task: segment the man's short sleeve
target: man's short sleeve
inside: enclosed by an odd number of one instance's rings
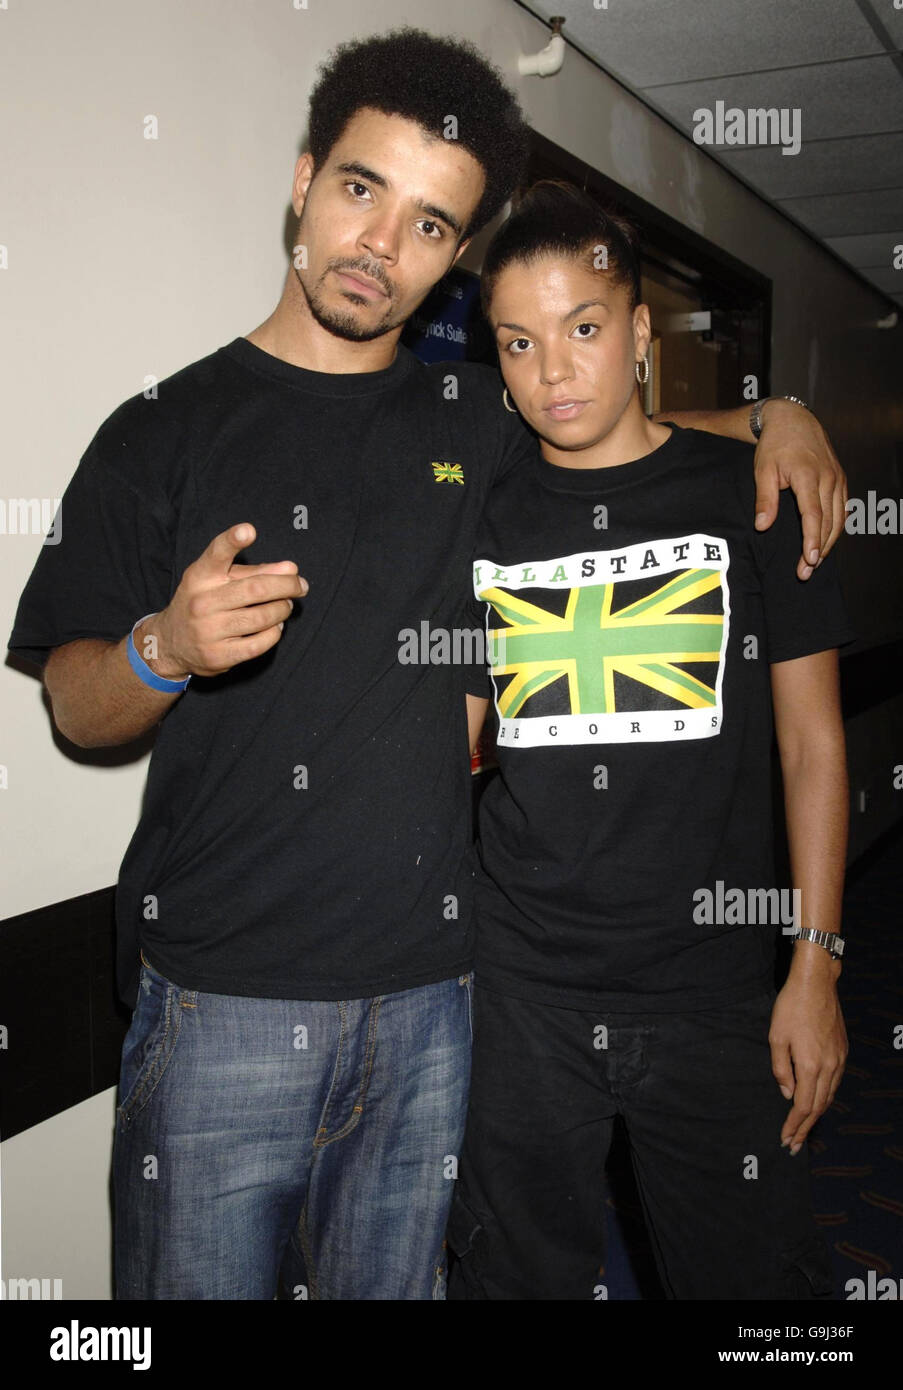
[[[466,693],[477,698],[491,699],[492,687],[487,661],[485,605],[471,592],[465,599],[461,621],[463,626],[474,635],[474,640],[469,650],[473,657],[472,661],[465,665],[464,673]]]
[[[126,442],[109,430],[109,421],[90,444],[63,496],[49,540],[45,542],[20,599],[9,647],[13,652],[41,666],[53,648],[83,637],[120,641],[140,617],[165,607],[173,592],[172,560],[174,532],[169,503],[135,481],[140,472]],[[110,450],[125,451],[121,461]]]
[[[518,412],[507,409],[503,401],[504,381],[498,368],[482,363],[444,363],[437,366],[440,372],[465,373],[478,431],[477,440],[481,453],[490,464],[487,483],[491,487],[501,482],[517,469],[528,466],[539,454],[538,438],[526,425]]]
[[[773,663],[791,660],[848,644],[856,637],[849,623],[842,595],[835,556],[832,552],[805,582],[797,578],[796,568],[802,545],[801,523],[795,499],[790,491],[782,491],[777,520],[768,531],[756,534],[755,543],[762,584],[767,634],[768,662]]]
[[[539,446],[536,438],[525,425],[519,415],[513,415],[502,406],[502,410],[504,418],[501,425],[501,443],[499,464],[493,480],[494,484],[500,483],[517,469],[526,467],[535,459],[539,452]]]

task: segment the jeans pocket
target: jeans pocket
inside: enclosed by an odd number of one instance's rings
[[[185,1007],[196,1007],[196,992],[182,989],[161,976],[146,965],[142,965],[139,980],[138,1000],[123,1047],[119,1087],[120,1101],[117,1112],[121,1125],[126,1126],[144,1108],[160,1081],[171,1059],[181,1027]]]
[[[448,1267],[446,1242],[443,1241],[441,1254],[435,1269],[432,1290],[432,1301],[445,1301],[447,1290],[447,1281]]]
[[[474,979],[474,972],[472,971],[466,975],[462,975],[459,979],[459,984],[466,989],[470,1040],[473,1042],[473,1001]]]

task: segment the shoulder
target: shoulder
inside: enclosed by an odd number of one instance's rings
[[[140,491],[155,490],[161,483],[167,492],[184,473],[192,456],[197,457],[198,442],[209,437],[210,424],[219,419],[237,390],[236,371],[224,348],[164,378],[119,405],[99,427],[84,457],[87,465],[113,475]]]
[[[671,425],[681,444],[677,466],[681,480],[693,490],[711,499],[718,499],[718,503],[752,522],[756,489],[754,467],[755,445],[702,430],[686,429]]]
[[[187,414],[214,408],[221,395],[228,392],[230,381],[234,381],[234,374],[225,349],[221,349],[157,382],[153,382],[142,392],[128,399],[115,409],[98,430],[96,438],[106,444],[114,443],[119,435],[126,441],[135,435],[172,426],[176,420],[182,421]]]
[[[715,466],[746,470],[751,476],[756,445],[750,443],[726,437],[707,431],[679,427],[671,422],[671,427],[684,444],[686,458],[703,466]],[[660,423],[668,424],[666,420]]]
[[[505,413],[502,398],[503,383],[499,370],[487,364],[465,361],[452,360],[420,365],[429,383],[440,392],[447,391],[449,380],[455,381],[459,398],[467,397]]]
[[[503,402],[503,380],[497,368],[486,364],[462,361],[431,363],[426,369],[440,403],[457,402],[460,407],[451,415],[456,436],[472,453],[472,467],[476,465],[487,487],[498,483],[515,470],[519,470],[534,454],[537,446],[534,435],[526,428],[519,414],[508,409]]]

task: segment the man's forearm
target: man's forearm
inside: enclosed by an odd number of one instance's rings
[[[80,747],[115,746],[131,742],[158,724],[180,695],[159,692],[145,685],[128,664],[126,636],[118,644],[96,639],[83,639],[68,643],[52,651],[45,666],[44,682],[51,700],[55,723],[63,736]]]
[[[718,410],[692,410],[659,412],[652,417],[655,423],[672,422],[683,428],[700,430],[750,443],[756,442],[749,425],[750,405]]]
[[[781,489],[791,487],[800,512],[802,524],[802,551],[797,566],[797,577],[805,582],[842,533],[845,521],[846,481],[827,436],[817,418],[801,403],[781,397],[767,399],[760,404],[761,434],[755,453],[755,525],[758,530],[768,529],[777,516]],[[679,427],[702,430],[748,443],[756,442],[750,426],[750,406],[745,404],[728,410],[660,412],[652,418],[657,422],[674,421]]]

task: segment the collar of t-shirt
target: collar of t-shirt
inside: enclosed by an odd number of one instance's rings
[[[577,494],[609,492],[639,484],[670,468],[685,456],[691,446],[693,433],[670,423],[671,436],[650,453],[627,463],[599,468],[567,468],[549,462],[537,451],[535,460],[536,478],[543,487],[555,492]]]
[[[265,351],[245,338],[239,337],[221,350],[226,354],[257,374],[283,383],[303,392],[332,397],[347,397],[367,395],[393,388],[406,378],[417,360],[412,352],[399,342],[395,358],[389,366],[378,371],[354,373],[328,373],[301,368]]]

